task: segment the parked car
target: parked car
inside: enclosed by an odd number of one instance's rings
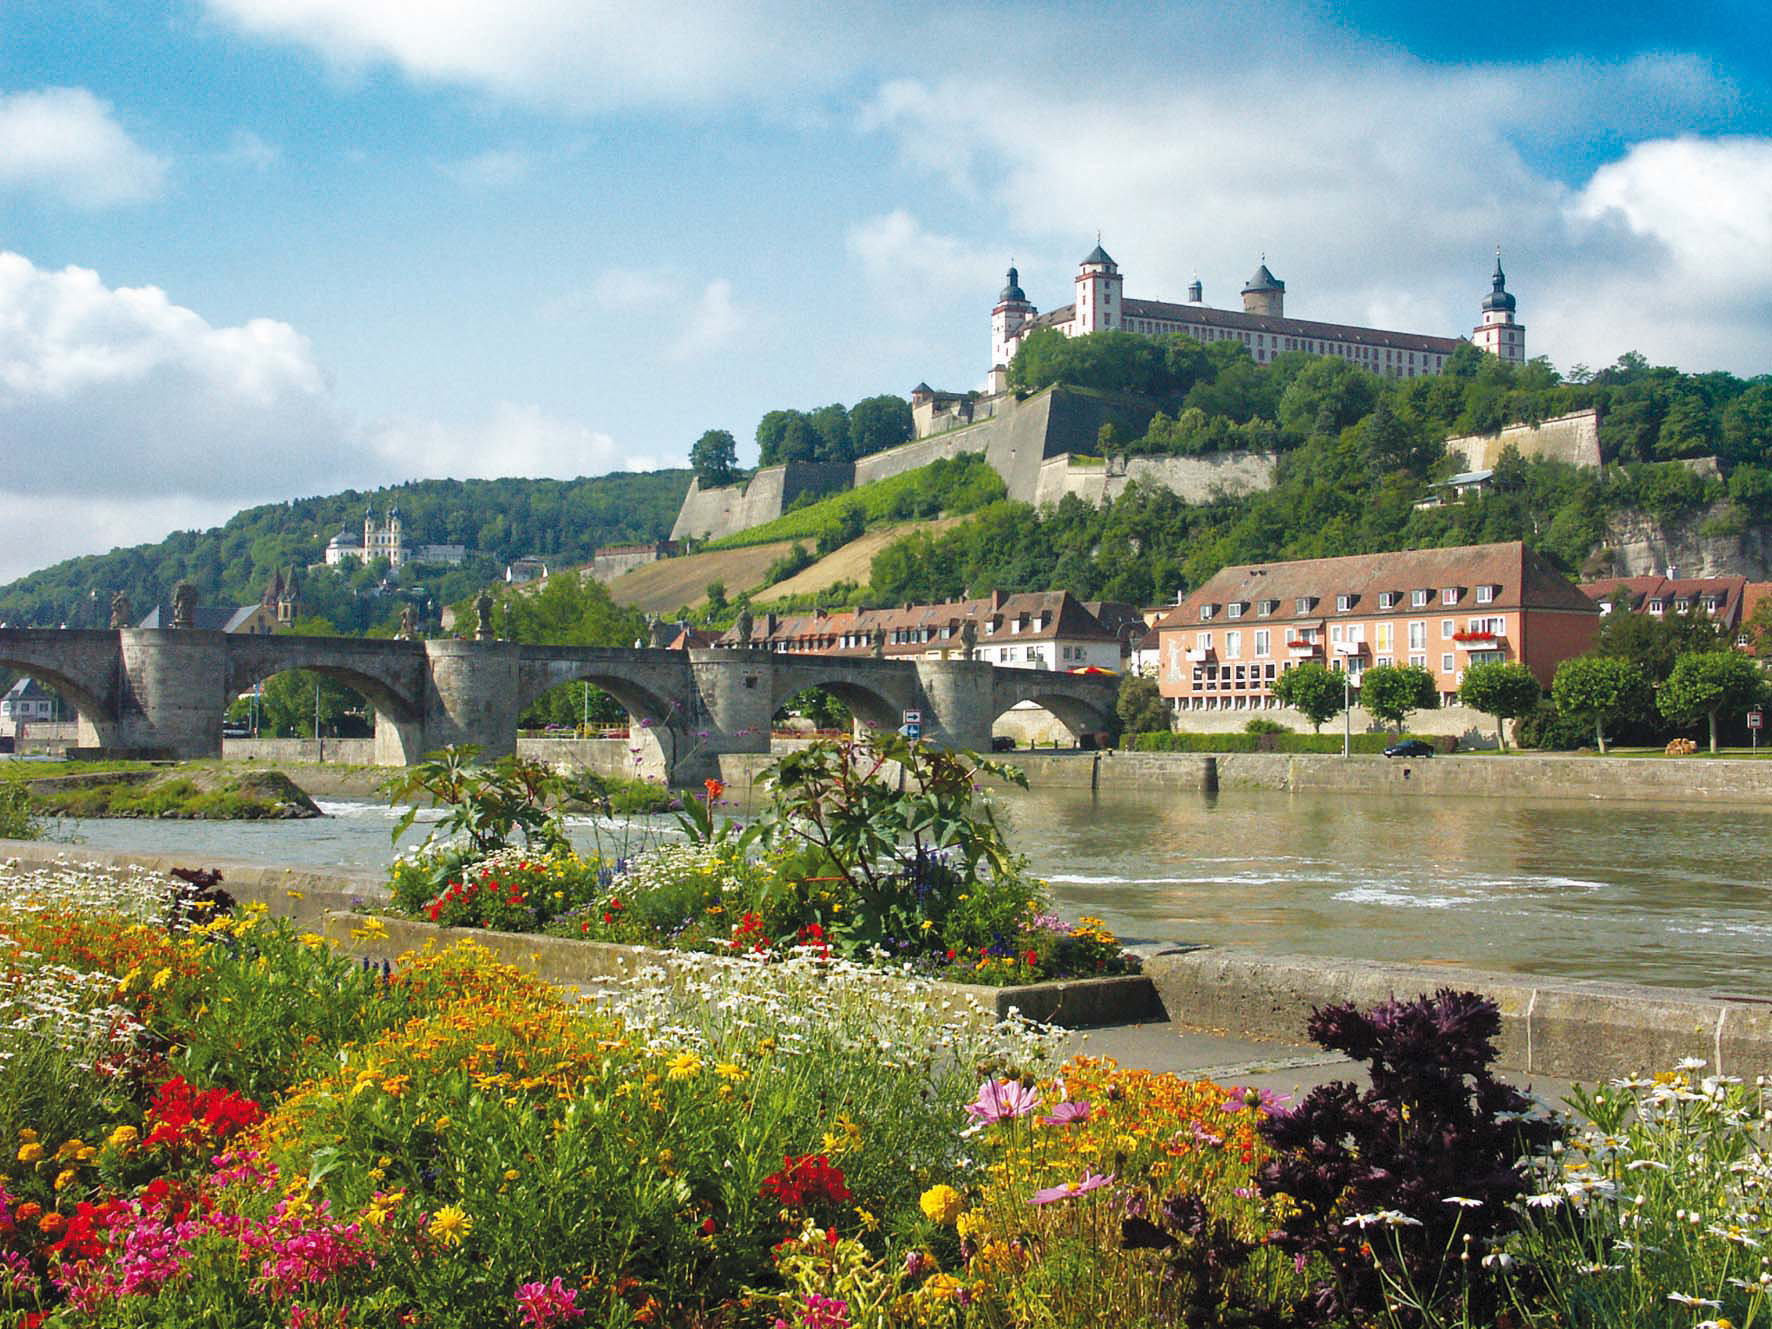
[[[229,722],[222,725],[222,737],[227,738],[244,738],[251,737],[252,732],[249,725]]]
[[[991,743],[991,749],[992,753],[1011,752],[1016,749],[1016,743],[1014,737],[1004,736],[993,736]]]
[[[1383,755],[1388,758],[1431,758],[1435,752],[1433,745],[1420,739],[1408,739],[1386,748]]]

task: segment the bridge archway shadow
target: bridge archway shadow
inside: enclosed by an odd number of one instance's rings
[[[629,776],[670,781],[694,750],[701,736],[693,727],[680,701],[666,698],[627,675],[610,671],[607,667],[592,661],[577,669],[568,663],[554,662],[542,676],[526,680],[519,691],[517,715],[527,712],[542,696],[560,686],[585,681],[611,697],[626,710],[629,718],[629,747],[632,758]]]
[[[772,713],[778,715],[791,699],[812,688],[820,689],[843,703],[852,715],[856,732],[872,729],[897,730],[903,721],[902,712],[915,697],[900,695],[888,695],[853,678],[834,674],[822,676],[817,669],[793,671],[789,677],[777,679],[772,698]]]
[[[1009,695],[999,695],[997,712],[992,719],[993,733],[1000,727],[1024,729],[1024,725],[1002,726],[1005,717],[1014,714],[1033,723],[1043,723],[1038,711],[1016,710],[1024,703],[1030,703],[1055,719],[1075,744],[1080,745],[1084,736],[1110,730],[1113,722],[1112,693],[1099,702],[1069,692],[1042,688],[1036,684],[1025,689],[1002,690]]]
[[[51,689],[73,710],[78,721],[81,747],[105,748],[115,744],[116,721],[105,702],[71,674],[44,665],[40,660],[27,656],[13,657],[0,651],[0,668],[10,669]]]

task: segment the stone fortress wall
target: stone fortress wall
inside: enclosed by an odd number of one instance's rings
[[[793,462],[759,469],[746,483],[702,489],[698,478],[693,479],[670,535],[670,541],[717,539],[776,519],[803,494],[825,495],[853,488],[854,467],[850,464]]]
[[[1503,450],[1512,444],[1523,458],[1540,458],[1565,462],[1576,466],[1597,467],[1601,461],[1599,445],[1599,415],[1596,409],[1590,408],[1532,424],[1508,425],[1495,434],[1449,437],[1445,444],[1447,453],[1463,453],[1467,470],[1493,469]]]
[[[605,546],[597,549],[589,566],[590,575],[597,580],[606,583],[627,572],[665,558],[673,557],[681,551],[673,541],[655,541]]]

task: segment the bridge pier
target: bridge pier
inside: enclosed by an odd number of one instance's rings
[[[520,664],[523,648],[512,643],[459,640],[430,640],[423,643],[428,667],[425,681],[422,719],[415,725],[400,727],[391,724],[385,741],[378,721],[376,745],[377,763],[396,755],[391,749],[399,741],[405,761],[443,746],[478,745],[482,759],[494,759],[513,754],[521,709]],[[416,753],[407,745],[414,729],[420,737]]]
[[[212,758],[221,756],[221,719],[229,700],[226,694],[228,639],[223,632],[192,629],[122,629],[116,634],[120,680],[114,746],[125,749],[158,750],[180,759]]]
[[[772,652],[757,650],[708,649],[689,651],[692,693],[686,727],[690,742],[673,764],[673,777],[679,782],[691,782],[717,774],[720,754],[768,754],[776,701],[776,658]]]
[[[923,738],[939,746],[982,753],[990,752],[992,726],[997,713],[994,707],[994,677],[997,669],[986,662],[967,660],[915,660],[915,668],[924,703]]]

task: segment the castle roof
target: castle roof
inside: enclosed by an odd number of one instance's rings
[[[1082,261],[1082,265],[1097,264],[1102,264],[1115,267],[1115,263],[1098,241],[1098,243],[1088,256]]]
[[[1164,321],[1185,325],[1178,330],[1186,334],[1190,327],[1214,327],[1237,331],[1262,332],[1305,339],[1326,340],[1450,356],[1461,343],[1460,339],[1367,328],[1219,309],[1203,305],[1141,300],[1128,297],[1123,302],[1124,317]],[[1026,327],[1030,329],[1067,324],[1074,318],[1074,305],[1065,305],[1034,318]]]
[[[1019,286],[1019,278],[1017,269],[1012,264],[1006,272],[1006,284],[999,296],[999,303],[1028,303],[1024,290]]]
[[[1505,275],[1502,268],[1499,247],[1497,250],[1495,270],[1492,277],[1492,290],[1482,301],[1481,307],[1484,312],[1513,312],[1516,307],[1516,298],[1505,290]]]
[[[1284,292],[1285,283],[1276,279],[1263,261],[1243,288],[1244,293],[1270,291]]]

